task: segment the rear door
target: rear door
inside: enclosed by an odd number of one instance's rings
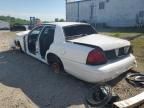
[[[39,39],[40,53],[42,59],[44,59],[46,54],[47,50],[49,50],[50,47],[54,40],[55,28],[57,28],[53,25],[49,25],[45,27],[42,32]]]

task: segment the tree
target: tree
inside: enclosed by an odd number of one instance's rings
[[[55,18],[55,22],[59,22],[59,19],[57,18]]]
[[[55,22],[64,22],[64,19],[55,18]]]
[[[29,22],[30,21],[19,18],[17,18],[9,16],[0,16],[0,20],[7,22],[9,22],[11,26],[12,25],[13,25],[17,23],[22,24],[29,24]]]
[[[60,19],[59,22],[64,22],[64,19]]]
[[[49,23],[49,21],[44,21],[41,23]]]

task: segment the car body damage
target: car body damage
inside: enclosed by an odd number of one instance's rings
[[[59,23],[55,23],[43,24],[37,27],[30,31],[28,31],[17,33],[16,42],[17,43],[19,42],[21,47],[23,51],[24,52],[31,56],[36,58],[45,63],[47,63],[54,68],[58,68],[54,71],[58,71],[61,67],[68,73],[82,80],[93,83],[100,82],[104,82],[112,79],[116,77],[137,65],[136,64],[136,62],[135,58],[132,53],[132,49],[131,45],[129,41],[104,35],[98,34],[95,29],[88,24],[82,23],[63,22]]]

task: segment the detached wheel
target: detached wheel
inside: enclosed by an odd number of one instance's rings
[[[62,70],[63,72],[63,65],[61,61],[58,57],[54,56],[49,56],[48,58],[48,62],[50,66],[50,67],[54,73],[58,73],[57,74],[61,72]]]

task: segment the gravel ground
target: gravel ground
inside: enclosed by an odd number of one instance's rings
[[[21,53],[18,51],[13,51],[9,50],[11,41],[15,38],[15,33],[5,32],[0,31],[0,108],[38,108],[36,107],[45,108],[63,108],[67,107],[72,108],[85,108],[85,96],[89,91],[89,84],[88,84],[73,77],[65,73],[61,74],[56,74],[51,71],[47,65],[31,57]],[[125,99],[136,95],[142,92],[144,89],[136,87],[134,87],[126,82],[123,77],[125,76],[123,75],[112,82],[108,83],[113,86],[113,91],[121,97],[121,99]]]

